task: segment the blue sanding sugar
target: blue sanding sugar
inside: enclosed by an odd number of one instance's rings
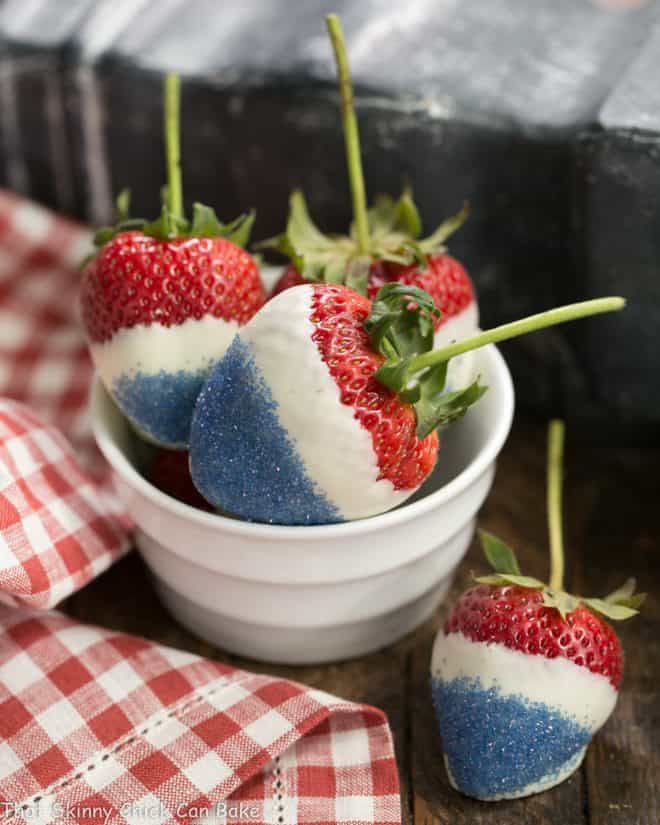
[[[139,371],[123,375],[113,382],[113,394],[118,404],[139,430],[157,442],[169,446],[186,447],[188,443],[191,419],[194,406],[209,370],[193,371],[179,371],[171,373],[162,370],[154,374],[149,374]]]
[[[279,421],[277,407],[269,388],[245,343],[237,335],[222,360],[215,365],[200,395],[194,412],[190,440],[190,460],[193,479],[200,492],[214,505],[246,519],[260,522],[294,525],[324,524],[342,521],[339,512],[310,478],[288,434]]]
[[[551,778],[589,742],[592,733],[572,718],[542,703],[532,702],[520,695],[503,695],[497,687],[485,689],[480,680],[463,677],[447,682],[432,678],[432,696],[440,727],[444,751],[455,783],[460,790],[468,795],[482,799],[516,792],[537,781]]]

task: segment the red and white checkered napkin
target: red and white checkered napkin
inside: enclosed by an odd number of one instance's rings
[[[87,413],[87,401],[92,369],[76,312],[80,259],[91,248],[89,231],[28,201],[0,190],[0,602],[47,609],[87,583],[127,550],[129,546],[119,506],[111,491],[107,469],[93,445]],[[75,456],[71,446],[54,427],[61,429],[73,443]]]
[[[53,606],[103,571],[129,547],[127,526],[112,492],[101,486],[84,472],[67,442],[57,430],[44,424],[30,409],[16,402],[0,399],[0,602],[46,608]]]
[[[80,278],[80,261],[92,248],[90,231],[27,200],[0,189],[0,394],[32,406],[47,422],[56,426],[71,440],[77,453],[88,467],[95,462],[94,470],[98,471],[102,465],[94,448],[86,409],[92,369],[77,314],[77,297]]]
[[[114,825],[121,823],[148,825],[189,821],[263,823],[276,825],[400,823],[399,787],[389,727],[382,713],[284,680],[246,673],[133,637],[83,625],[58,613],[38,614],[0,607],[0,822],[4,825]]]

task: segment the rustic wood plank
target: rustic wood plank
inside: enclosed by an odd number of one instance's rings
[[[660,451],[590,450],[571,450],[569,457],[571,473],[583,483],[586,475],[598,480],[598,493],[583,544],[575,552],[575,587],[577,591],[599,595],[611,591],[629,575],[636,576],[642,589],[652,593],[639,617],[615,625],[626,653],[624,677],[616,711],[590,747],[585,763],[591,825],[656,825],[660,820],[660,607],[657,596],[660,573],[660,518],[658,510],[657,470]]]
[[[526,799],[493,803],[482,803],[466,798],[451,789],[447,780],[442,759],[441,746],[430,698],[429,666],[434,627],[426,627],[419,635],[413,663],[413,708],[411,754],[415,825],[558,825],[583,825],[587,822],[584,806],[584,785],[581,771],[555,789]],[[493,490],[480,516],[480,525],[509,542],[515,549],[524,572],[534,576],[547,577],[547,543],[545,529],[545,422],[518,423],[501,458]],[[481,550],[474,541],[457,577],[449,603],[471,583],[470,571],[485,571]],[[434,626],[440,626],[447,609],[442,607]]]

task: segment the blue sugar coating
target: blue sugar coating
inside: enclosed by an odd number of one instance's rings
[[[432,678],[432,695],[448,765],[456,785],[466,795],[481,799],[516,793],[530,784],[555,775],[586,746],[591,737],[590,731],[572,718],[542,703],[532,702],[519,695],[503,695],[497,687],[485,688],[479,679],[458,678],[447,682]]]
[[[162,370],[154,374],[149,374],[139,371],[121,376],[113,382],[113,395],[122,410],[138,429],[148,437],[161,445],[178,448],[187,448],[190,429],[190,424],[195,403],[209,370],[167,372]]]
[[[198,399],[193,416],[190,439],[190,463],[194,483],[207,500],[215,506],[252,521],[293,525],[325,524],[342,520],[337,509],[314,484],[287,433],[280,423],[277,413],[277,406],[259,368],[245,343],[237,335],[221,361],[215,365]]]

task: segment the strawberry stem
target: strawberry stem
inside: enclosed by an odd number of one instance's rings
[[[354,100],[345,42],[340,20],[336,14],[328,14],[326,18],[326,24],[333,48],[338,76],[341,101],[341,110],[348,172],[353,204],[353,213],[355,224],[359,254],[364,255],[369,253],[370,243],[364,179],[361,156],[358,124],[354,108]]]
[[[548,432],[547,485],[547,513],[550,549],[550,588],[559,591],[563,589],[564,569],[564,559],[562,507],[563,455],[565,428],[564,423],[560,420],[552,420],[549,425]]]
[[[182,184],[180,160],[180,79],[176,73],[171,72],[166,75],[164,93],[164,132],[166,153],[167,175],[167,192],[169,212],[176,218],[183,218]]]
[[[488,330],[471,337],[414,357],[408,363],[409,372],[415,372],[448,360],[460,354],[480,348],[489,344],[506,340],[547,327],[597,314],[621,310],[625,305],[625,300],[620,297],[607,297],[563,306]]]

